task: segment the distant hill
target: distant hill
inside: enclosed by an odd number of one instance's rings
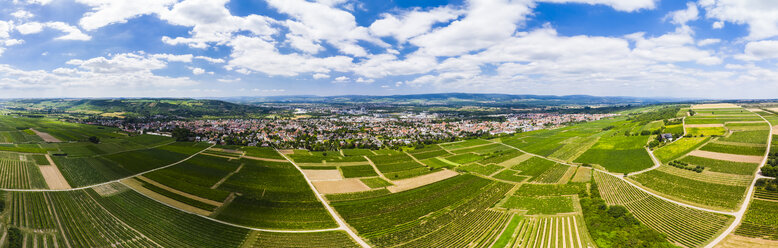
[[[218,100],[192,99],[149,99],[22,99],[10,101],[5,104],[10,108],[45,111],[78,113],[91,114],[102,114],[108,116],[134,117],[141,116],[153,116],[157,115],[191,117],[216,116],[242,116],[254,113],[264,113],[266,110],[260,107],[234,103]]]
[[[330,103],[353,104],[388,104],[411,105],[470,105],[526,107],[537,106],[592,105],[642,104],[684,101],[684,99],[668,98],[609,97],[605,97],[582,95],[554,96],[544,95],[526,95],[492,94],[448,93],[440,93],[438,94],[394,95],[386,96],[351,95],[335,96],[282,96],[218,98],[226,101],[249,104],[268,103]]]

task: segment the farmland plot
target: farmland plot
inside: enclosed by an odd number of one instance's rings
[[[554,216],[526,216],[519,221],[515,228],[505,230],[500,238],[506,237],[504,242],[496,242],[494,248],[511,247],[531,248],[560,247],[581,248],[594,246],[594,242],[590,240],[582,218],[578,215],[558,215]]]
[[[773,240],[778,240],[778,202],[756,199],[751,202],[747,211],[741,224],[735,232],[736,234],[749,237]]]
[[[689,247],[700,247],[714,239],[716,235],[725,229],[734,218],[730,216],[726,216],[685,207],[652,196],[611,175],[595,171],[594,177],[598,185],[602,198],[610,205],[623,205],[642,223],[668,236],[668,240]]]
[[[247,244],[243,247],[254,247],[258,248],[265,247],[291,248],[302,247],[326,248],[328,247],[342,247],[347,248],[351,247],[356,248],[360,246],[354,241],[343,231],[334,231],[303,233],[286,233],[268,232],[254,231],[247,239]]]
[[[341,216],[365,238],[377,246],[387,246],[403,244],[413,247],[427,247],[432,245],[439,240],[417,239],[426,236],[456,238],[463,244],[477,241],[482,235],[472,235],[467,232],[479,231],[468,228],[459,228],[467,223],[475,225],[495,226],[494,222],[506,222],[507,214],[496,213],[485,209],[499,200],[510,189],[512,185],[496,182],[470,175],[461,175],[425,186],[392,194],[350,201],[339,201],[332,204]],[[485,216],[472,219],[468,217],[480,215]]]
[[[46,189],[48,187],[37,165],[34,161],[22,161],[18,160],[18,154],[16,160],[6,159],[0,159],[0,187],[12,189]]]
[[[646,145],[649,136],[619,136],[615,137],[608,137],[602,138],[590,149],[585,152],[574,161],[580,163],[599,164],[608,170],[613,172],[624,173],[639,171],[653,166],[653,162],[643,147]]]
[[[678,158],[698,148],[706,143],[710,138],[708,137],[686,137],[676,141],[672,143],[659,148],[653,151],[654,155],[661,161],[665,163]]]
[[[707,181],[703,181],[691,179],[657,170],[653,170],[647,172],[635,175],[630,177],[644,186],[653,190],[680,201],[695,203],[701,205],[732,210],[736,208],[743,198],[747,189],[747,185],[730,185],[711,183]]]
[[[274,162],[255,160],[243,160],[244,167],[239,172],[234,174],[215,189],[240,194],[214,218],[236,224],[262,228],[285,229],[316,229],[337,227],[333,219],[318,200],[300,172],[291,163]]]

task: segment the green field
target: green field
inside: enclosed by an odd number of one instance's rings
[[[660,161],[665,163],[678,158],[698,148],[710,139],[709,137],[698,137],[694,138],[690,137],[686,137],[678,140],[668,145],[663,146],[653,151],[654,154]]]
[[[727,209],[735,209],[743,198],[747,188],[746,186],[737,186],[718,184],[690,179],[656,170],[646,172],[629,177],[646,187],[674,198],[703,205]]]
[[[763,156],[765,153],[765,147],[741,146],[715,143],[711,142],[701,147],[700,150],[707,151],[723,153],[736,154],[740,155]]]
[[[574,212],[572,198],[563,196],[536,197],[512,196],[501,206],[503,207],[511,209],[527,210],[527,215],[540,214],[553,214]]]

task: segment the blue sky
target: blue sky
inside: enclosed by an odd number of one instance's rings
[[[0,82],[0,97],[188,97],[363,94],[376,95],[453,92],[568,95],[582,94],[615,96],[733,98],[775,98],[778,91],[778,4],[768,0],[708,0],[686,1],[630,0],[475,0],[449,1],[421,0],[368,1],[364,0],[262,0],[240,1],[212,0],[0,0]]]

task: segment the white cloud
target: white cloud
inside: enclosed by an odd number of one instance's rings
[[[91,39],[91,36],[85,34],[75,27],[70,25],[63,22],[48,22],[44,24],[46,27],[61,31],[67,34],[63,35],[54,39],[61,40],[75,40],[86,41]]]
[[[277,33],[277,30],[272,27],[276,20],[263,16],[255,15],[249,15],[245,17],[232,16],[225,6],[227,0],[186,0],[179,3],[175,4],[171,10],[165,10],[161,12],[161,19],[165,20],[174,25],[192,27],[191,37],[178,37],[174,38],[163,36],[163,42],[173,45],[181,44],[185,44],[195,48],[204,48],[208,47],[208,43],[214,43],[218,45],[223,45],[230,41],[233,37],[233,32],[244,31],[248,31],[256,35],[265,36],[269,36]]]
[[[348,71],[352,64],[352,58],[344,56],[336,56],[319,58],[308,55],[303,55],[294,53],[288,54],[281,54],[272,42],[256,37],[238,36],[229,43],[234,48],[230,56],[232,58],[228,64],[227,69],[235,68],[238,73],[240,69],[245,69],[262,72],[269,75],[288,76],[295,76],[301,73],[327,73],[331,71]]]
[[[43,24],[42,24],[38,22],[27,22],[29,23],[24,23],[15,27],[16,30],[20,33],[24,35],[38,33],[42,31],[43,29]]]
[[[10,14],[13,16],[18,19],[28,19],[34,17],[34,14],[24,10],[19,10],[12,13]]]
[[[467,13],[463,19],[453,21],[450,25],[436,29],[429,33],[412,38],[409,42],[421,48],[421,53],[437,56],[454,56],[489,47],[511,37],[518,27],[518,23],[524,20],[531,12],[532,3],[528,0],[518,0],[514,1],[502,0],[472,0],[468,2]]]
[[[193,56],[194,55],[188,54],[177,55],[169,54],[155,54],[151,56],[151,57],[159,59],[163,59],[168,61],[171,62],[181,62],[188,63],[192,62]]]
[[[358,41],[365,41],[383,46],[387,46],[384,42],[370,35],[367,28],[358,26],[354,16],[349,12],[321,3],[302,0],[267,0],[268,4],[280,12],[291,16],[292,18],[282,23],[289,29],[291,36],[286,36],[297,40],[290,41],[294,47],[301,51],[310,52],[318,52],[317,44],[323,41],[328,43],[336,48],[342,53],[355,56],[366,56],[367,52],[364,48],[357,44]],[[308,41],[301,41],[301,39],[307,39]]]
[[[612,7],[617,10],[630,12],[639,10],[644,9],[655,9],[657,0],[538,0],[543,2],[562,3],[578,3],[591,4],[593,5],[598,4],[607,5]]]
[[[0,38],[6,38],[10,37],[10,32],[14,27],[12,22],[0,21]]]
[[[771,0],[702,0],[698,2],[706,11],[706,17],[712,19],[723,21],[714,23],[712,28],[721,28],[724,24],[723,22],[728,22],[739,24],[747,24],[749,28],[749,34],[746,38],[750,40],[758,40],[778,36],[778,4]]]
[[[15,27],[18,32],[24,35],[39,33],[43,31],[43,28],[48,28],[60,31],[65,33],[65,34],[54,39],[61,40],[75,40],[86,41],[91,40],[91,36],[85,34],[80,30],[76,27],[75,27],[63,22],[47,22],[43,23],[35,22],[28,22],[19,25]]]
[[[91,7],[91,11],[85,14],[79,21],[79,25],[86,30],[91,31],[109,25],[119,23],[124,23],[129,19],[143,15],[159,13],[165,11],[170,6],[178,0],[76,0],[76,2],[84,4]]]
[[[225,60],[223,59],[218,58],[214,58],[203,56],[197,56],[194,58],[204,60],[210,63],[218,64],[221,63],[225,63]]]
[[[449,6],[436,8],[426,11],[415,9],[395,15],[387,13],[383,14],[381,19],[377,20],[371,24],[369,28],[371,33],[377,36],[384,37],[391,36],[401,43],[403,43],[407,40],[416,36],[429,32],[433,25],[437,23],[446,22],[454,19],[460,16],[464,11],[456,9]]]
[[[191,69],[193,74],[196,75],[200,75],[206,73],[206,71],[204,69],[200,68],[193,68]]]
[[[670,19],[674,23],[680,25],[686,25],[687,22],[697,20],[699,17],[699,11],[695,3],[691,2],[687,2],[687,9],[670,12],[665,18]]]
[[[635,41],[635,48],[633,52],[635,55],[661,62],[683,62],[694,61],[700,64],[707,65],[712,65],[719,64],[723,61],[708,51],[698,49],[695,44],[693,38],[688,31],[680,29],[675,32],[656,37],[645,38],[642,33],[630,35],[627,37]]]
[[[153,56],[145,56],[141,54],[127,53],[113,55],[109,58],[103,57],[98,57],[86,60],[74,59],[66,62],[66,64],[78,66],[81,69],[91,72],[105,74],[124,74],[140,72],[150,72],[154,70],[165,68],[168,64]]]
[[[367,79],[360,77],[356,79],[355,82],[360,83],[372,83],[376,81],[373,79]]]
[[[705,46],[720,43],[721,41],[720,39],[716,39],[711,38],[707,39],[704,39],[697,42],[697,45],[700,46]]]
[[[778,58],[778,40],[767,40],[763,41],[750,42],[745,46],[744,53],[745,54],[737,55],[734,57],[741,60],[752,61],[768,59],[773,59]]]
[[[322,79],[329,78],[331,77],[327,74],[321,73],[316,73],[312,76],[314,80],[315,79]]]
[[[713,29],[719,29],[723,28],[725,24],[723,24],[725,23],[721,21],[717,21],[713,23],[712,26]]]
[[[344,82],[349,80],[349,78],[345,76],[341,76],[334,79],[337,82]]]

